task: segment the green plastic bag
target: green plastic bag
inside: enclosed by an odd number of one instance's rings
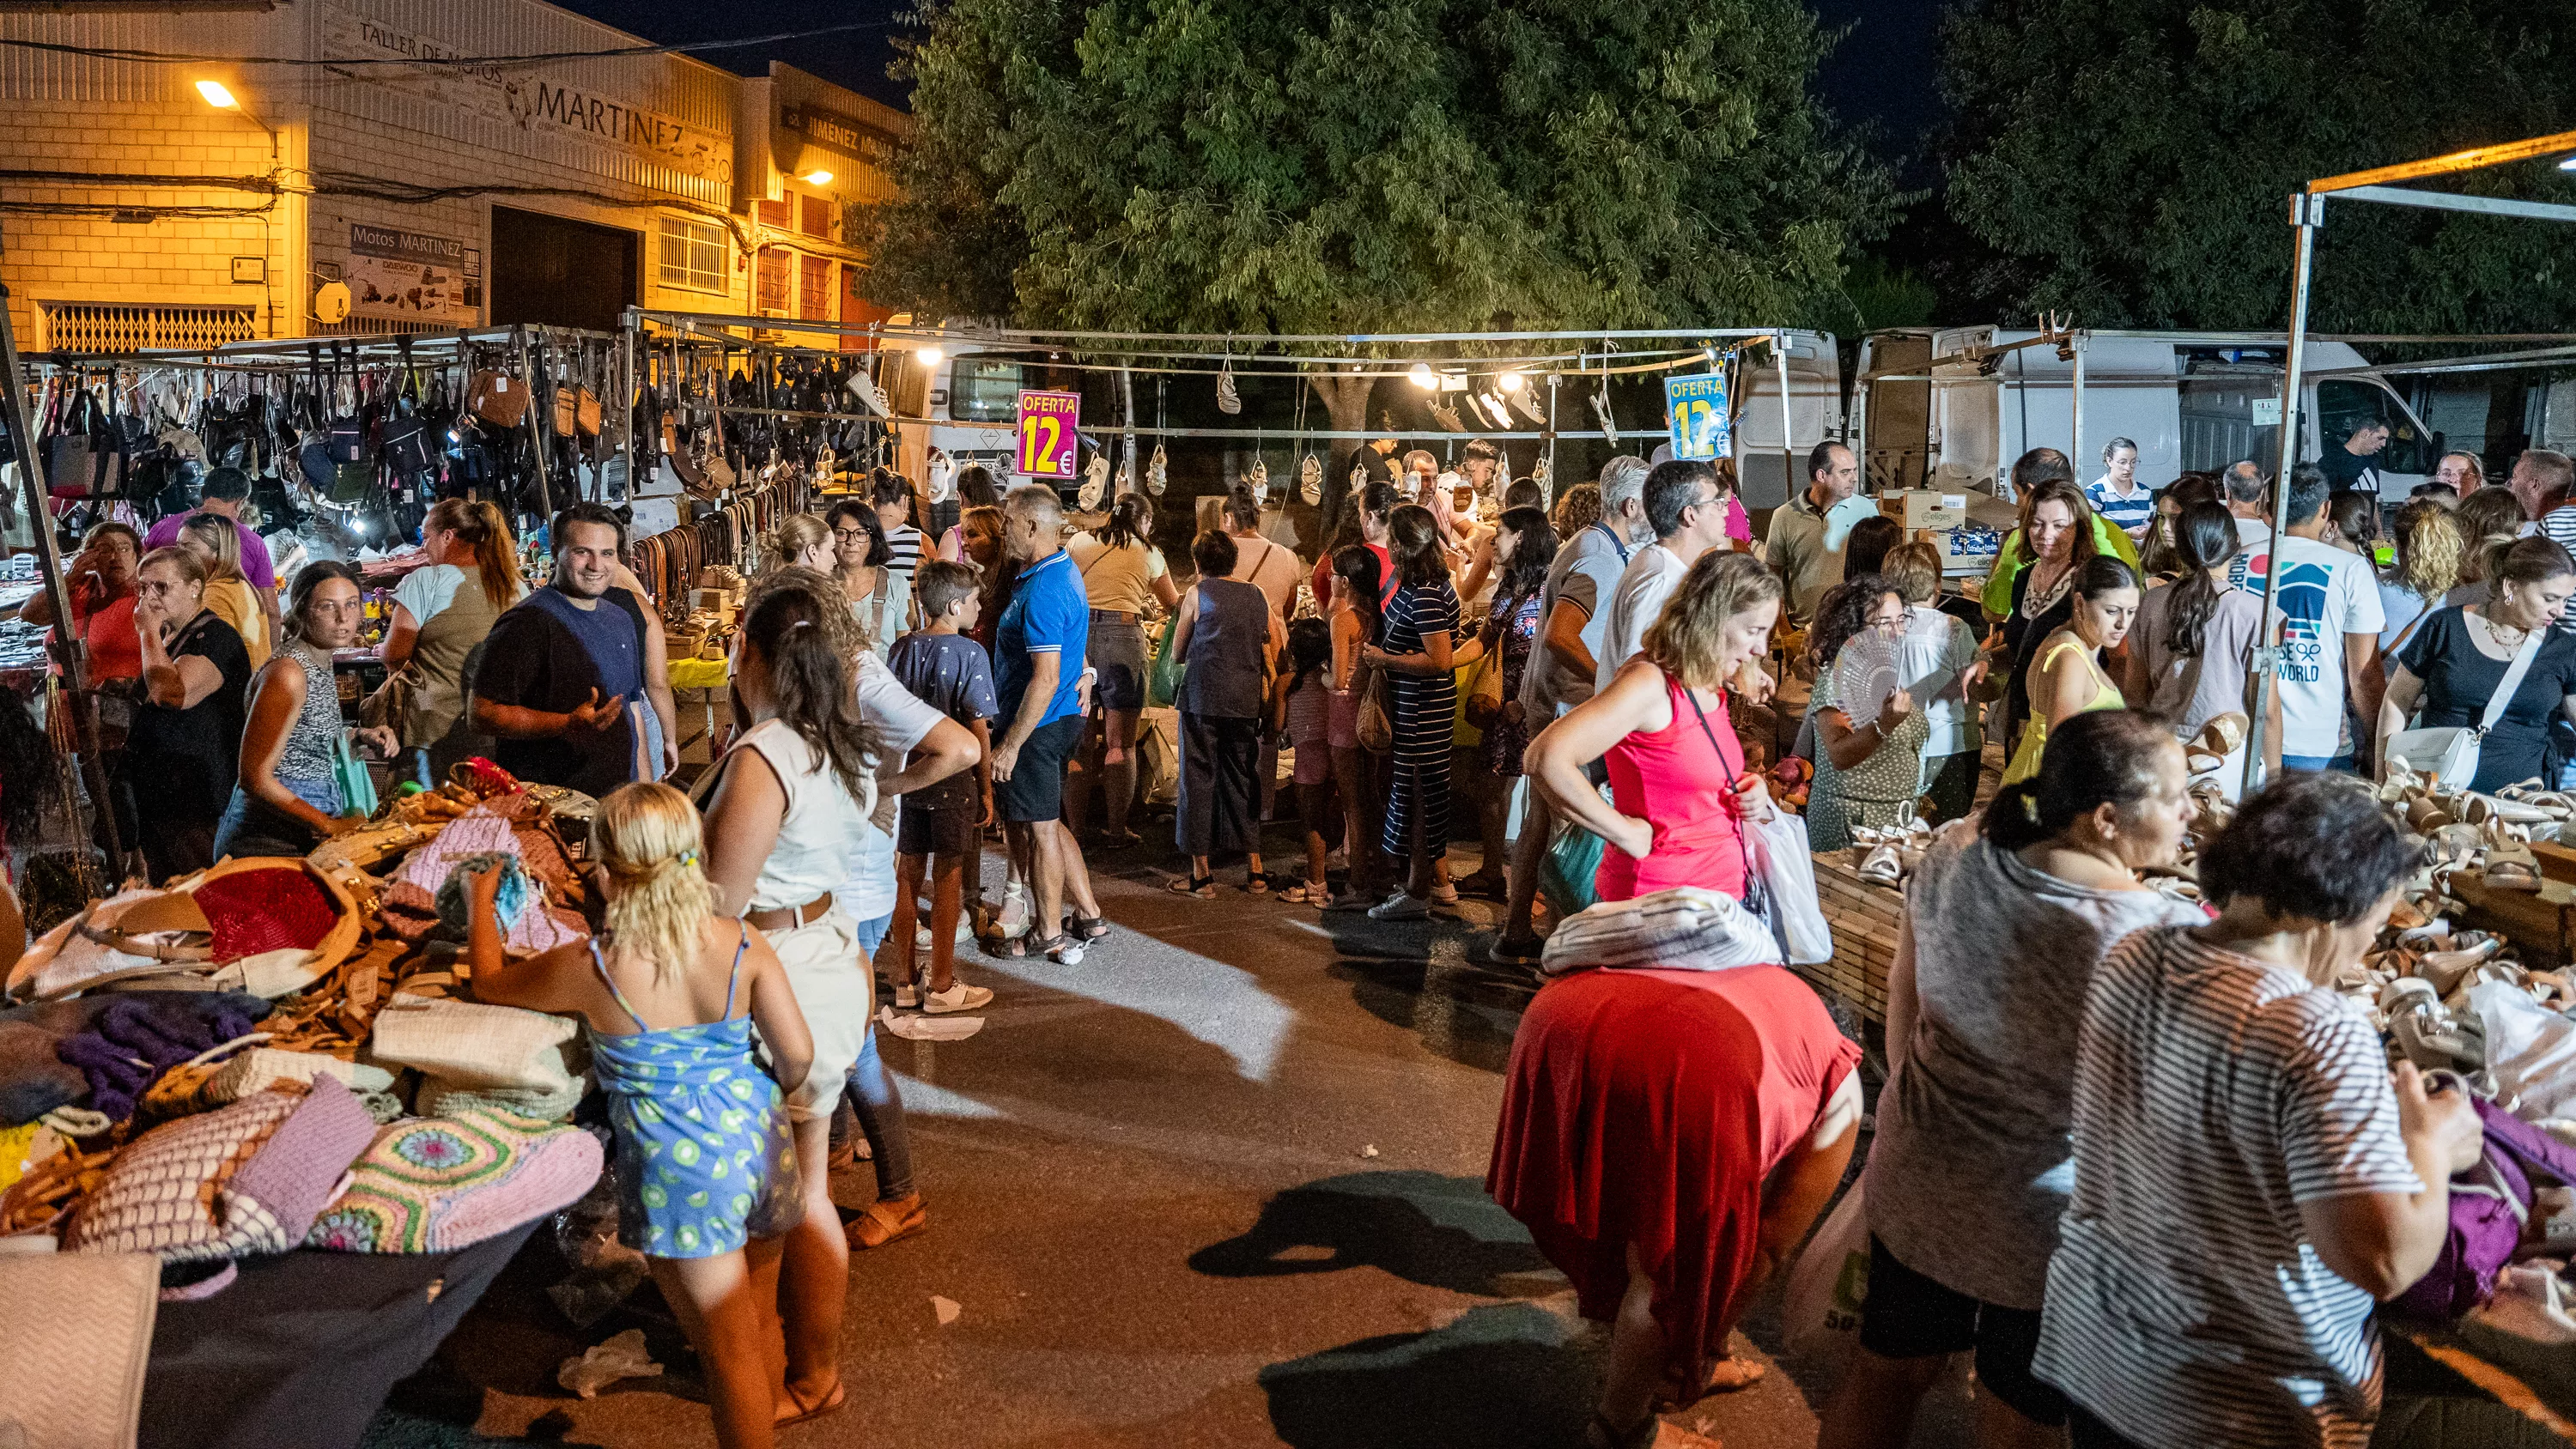
[[[366,763],[355,754],[344,731],[335,746],[334,777],[342,797],[344,815],[372,816],[378,807],[378,797]]]
[[[1146,700],[1148,707],[1163,708],[1175,705],[1186,665],[1173,657],[1174,636],[1177,632],[1177,619],[1166,622],[1148,669]]]
[[[1600,837],[1579,826],[1564,823],[1558,829],[1542,861],[1538,885],[1555,917],[1560,922],[1597,903],[1595,878],[1607,843]]]

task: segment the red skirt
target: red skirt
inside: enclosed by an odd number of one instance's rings
[[[1487,1186],[1498,1203],[1528,1227],[1543,1254],[1573,1282],[1585,1318],[1612,1320],[1628,1285],[1627,1251],[1632,1244],[1654,1289],[1653,1314],[1669,1345],[1669,1365],[1686,1384],[1701,1381],[1750,1297],[1765,1178],[1811,1129],[1823,1106],[1861,1057],[1808,986],[1783,968],[1767,966],[1718,972],[1590,970],[1558,980],[1539,992],[1518,1028]]]

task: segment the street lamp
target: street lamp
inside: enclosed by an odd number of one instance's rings
[[[820,187],[829,185],[834,179],[834,173],[827,169],[817,168],[803,174],[800,179],[811,185]]]

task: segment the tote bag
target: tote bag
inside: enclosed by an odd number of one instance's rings
[[[2550,631],[2546,628],[2533,631],[2525,640],[2488,703],[2476,727],[2443,727],[2407,729],[2392,736],[2387,753],[2390,759],[2403,763],[2417,774],[2431,777],[2441,786],[2465,790],[2474,779],[2479,767],[2483,736],[2496,725],[2508,707]]]

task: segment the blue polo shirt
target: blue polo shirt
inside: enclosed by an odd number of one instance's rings
[[[1016,719],[1034,672],[1034,656],[1052,652],[1061,656],[1056,690],[1038,727],[1079,713],[1078,695],[1089,630],[1089,603],[1077,570],[1068,553],[1059,550],[1020,573],[1014,593],[997,626],[993,654],[998,671],[999,719],[1005,730]]]

